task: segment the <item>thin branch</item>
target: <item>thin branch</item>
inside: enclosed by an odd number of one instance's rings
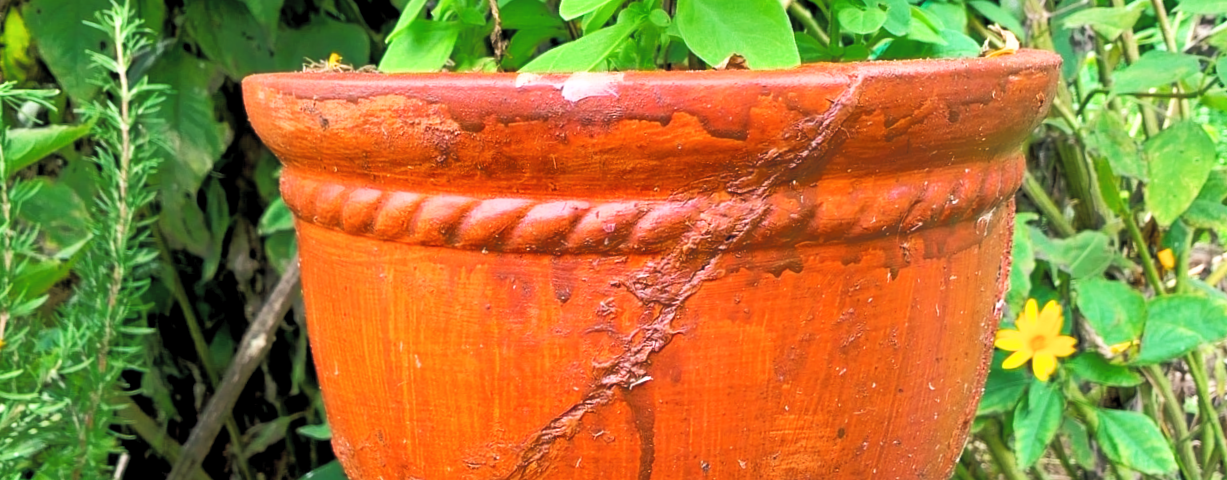
[[[502,38],[502,22],[497,0],[488,0],[488,2],[494,24],[493,29],[490,35],[490,40],[495,58],[496,62],[500,64],[505,53],[507,43]]]
[[[182,447],[161,428],[154,419],[145,414],[143,410],[127,395],[115,395],[112,400],[122,407],[116,412],[137,435],[158,455],[173,464],[181,457]],[[192,480],[213,480],[202,470],[197,467],[191,476]]]
[[[262,306],[256,319],[249,327],[241,341],[234,358],[214,396],[210,399],[183,449],[183,454],[173,468],[167,480],[187,480],[190,472],[199,467],[212,445],[222,426],[224,419],[232,409],[245,385],[270,349],[275,338],[276,331],[298,291],[299,281],[299,261],[296,255],[290,262],[284,274],[269,297]]]

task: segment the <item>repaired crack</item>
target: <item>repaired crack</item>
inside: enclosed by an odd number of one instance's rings
[[[858,104],[862,77],[852,77],[844,91],[823,114],[804,119],[784,135],[811,138],[799,148],[769,151],[760,157],[749,173],[728,183],[727,190],[733,197],[704,212],[690,231],[684,234],[668,254],[633,274],[621,284],[647,308],[625,351],[607,363],[596,365],[598,383],[584,397],[533,435],[526,444],[517,465],[504,480],[526,480],[538,478],[548,470],[554,444],[560,439],[570,439],[577,433],[583,416],[601,406],[611,403],[619,391],[626,390],[646,376],[651,356],[664,348],[678,332],[672,324],[680,315],[687,300],[700,290],[701,285],[715,276],[721,259],[755,231],[771,210],[768,194],[772,188],[821,170],[837,147],[847,138],[842,126]],[[644,465],[640,466],[640,477],[644,475]],[[654,456],[654,451],[640,454]],[[651,465],[646,466],[649,477]]]

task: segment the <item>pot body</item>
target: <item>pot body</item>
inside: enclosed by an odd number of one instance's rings
[[[1060,64],[1054,55],[1027,51],[1000,58],[817,66],[778,72],[661,72],[557,76],[434,74],[430,75],[298,74],[258,75],[243,82],[252,126],[284,164],[281,193],[296,215],[309,333],[337,454],[351,479],[778,479],[947,478],[963,446],[982,387],[1008,276],[1014,194],[1025,168],[1018,147],[1047,111]]]

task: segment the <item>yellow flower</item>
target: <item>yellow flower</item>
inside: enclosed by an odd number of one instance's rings
[[[1109,346],[1108,348],[1110,353],[1113,355],[1119,355],[1127,351],[1134,346],[1139,344],[1136,340],[1131,340]]]
[[[1014,323],[1016,328],[997,331],[995,346],[1003,350],[1014,352],[1003,363],[1002,367],[1006,369],[1018,368],[1030,360],[1035,376],[1042,381],[1047,381],[1056,370],[1058,357],[1067,357],[1075,352],[1076,339],[1061,334],[1063,319],[1061,307],[1056,301],[1049,301],[1040,313],[1036,300],[1028,299],[1023,312]]]
[[[1176,260],[1172,249],[1168,248],[1158,252],[1157,256],[1159,260],[1161,265],[1167,270],[1171,270],[1175,268],[1176,264]]]

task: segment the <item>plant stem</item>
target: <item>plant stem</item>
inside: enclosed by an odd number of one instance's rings
[[[788,4],[787,11],[793,15],[805,28],[806,32],[816,39],[824,48],[830,44],[830,39],[822,27],[817,22],[815,18],[809,10],[800,5],[798,1],[793,1]]]
[[[1128,213],[1120,217],[1125,224],[1129,235],[1137,250],[1147,280],[1155,291],[1156,295],[1163,295],[1166,293],[1165,288],[1158,271],[1154,263],[1153,257],[1150,255],[1149,248],[1140,230],[1132,213]]]
[[[1186,356],[1186,361],[1194,381],[1197,392],[1198,402],[1204,422],[1208,422],[1214,435],[1215,446],[1218,453],[1227,452],[1227,436],[1225,436],[1219,413],[1213,403],[1213,396],[1209,389],[1204,359],[1201,352],[1196,349]],[[1227,472],[1227,456],[1219,455],[1221,472]],[[1207,470],[1212,470],[1212,465],[1205,465]],[[1203,446],[1203,450],[1209,450],[1208,446]]]
[[[1172,439],[1176,448],[1176,459],[1184,476],[1190,479],[1200,479],[1202,473],[1191,445],[1188,428],[1182,408],[1165,374],[1157,365],[1140,367],[1161,397],[1162,408],[1168,424],[1172,430]]]
[[[216,392],[220,380],[214,365],[194,308],[187,296],[185,288],[175,266],[168,247],[160,231],[155,228],[152,233],[161,258],[163,280],[175,299],[181,310],[200,363],[205,371],[209,388]],[[225,421],[225,427],[231,442],[232,457],[242,479],[254,479],[252,472],[244,454],[246,446],[232,412],[227,414]]]
[[[966,468],[960,463],[955,463],[955,478],[962,480],[975,480],[975,479]]]
[[[1221,282],[1227,275],[1227,259],[1224,259],[1219,266],[1214,269],[1204,281],[1209,285],[1214,286]]]
[[[985,427],[985,433],[982,437],[988,447],[990,455],[1003,475],[1009,480],[1027,480],[1026,476],[1017,466],[1014,456],[1002,440],[1002,432],[997,420],[993,419],[988,421]]]
[[[1075,479],[1082,478],[1077,469],[1070,460],[1069,457],[1059,439],[1055,439],[1050,445],[1050,449],[1054,454],[1070,479]],[[1068,422],[1072,420],[1064,420]]]
[[[1054,202],[1035,178],[1034,178],[1028,170],[1024,175],[1024,179],[1022,187],[1027,196],[1034,202],[1041,212],[1049,221],[1061,236],[1066,237],[1076,234],[1076,230],[1063,215]]]

